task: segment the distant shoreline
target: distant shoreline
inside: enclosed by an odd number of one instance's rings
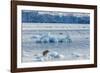
[[[22,30],[89,30],[90,29],[90,25],[88,24],[54,24],[56,25],[49,23],[22,23]]]

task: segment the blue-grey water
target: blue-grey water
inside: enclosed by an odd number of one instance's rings
[[[89,59],[90,57],[90,30],[88,29],[78,30],[80,29],[70,30],[34,30],[30,29],[32,30],[28,30],[24,29],[26,30],[22,30],[22,62],[30,62],[51,61],[69,60],[80,60]],[[44,57],[43,55],[43,51],[46,51],[44,50],[48,50],[52,53],[53,51],[53,53],[57,53],[57,55],[59,55],[63,56],[62,58],[58,57],[56,57],[52,58],[47,56],[48,57]]]

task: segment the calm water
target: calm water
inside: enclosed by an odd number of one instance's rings
[[[56,52],[61,55],[63,55],[63,58],[58,58],[42,60],[45,61],[53,61],[58,60],[56,61],[65,60],[76,60],[89,59],[90,55],[89,56],[90,52],[90,34],[89,29],[79,30],[46,30],[48,31],[42,30],[28,30],[24,29],[26,30],[22,30],[22,36],[23,34],[22,39],[22,62],[36,62],[41,60],[34,61],[35,56],[38,55],[42,57],[43,57],[42,55],[43,51],[48,50],[50,50],[52,52]],[[58,42],[60,38],[61,39],[65,39],[65,37],[67,37],[72,41],[68,41]],[[53,40],[55,41],[51,42],[48,42],[48,38],[49,40],[52,36],[54,38]],[[43,37],[42,42],[40,40],[41,36],[44,36],[46,37]],[[46,40],[46,42],[43,41]],[[38,41],[40,42],[37,42]]]

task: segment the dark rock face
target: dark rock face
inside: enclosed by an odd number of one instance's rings
[[[42,56],[46,56],[49,51],[50,50],[46,50],[45,51],[44,50],[42,54],[44,55]]]

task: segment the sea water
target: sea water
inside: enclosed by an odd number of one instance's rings
[[[23,24],[22,27],[23,28],[21,32],[22,32],[22,62],[36,62],[40,61],[38,62],[47,61],[53,61],[70,60],[86,60],[90,58],[90,31],[89,24],[72,24],[66,26],[70,29],[62,30],[64,29],[58,30],[53,30],[55,29],[51,30],[50,29],[48,30],[36,30],[32,29],[32,23],[31,25],[27,24]],[[44,59],[43,52],[44,51],[46,50],[49,50],[52,54],[52,52],[56,52],[58,55],[62,55],[64,57],[62,58],[56,58],[54,57],[53,59],[49,59],[49,58]],[[68,40],[66,41],[60,42],[58,41],[62,39]],[[49,40],[52,36],[53,40],[53,42]],[[65,37],[69,37],[66,39],[65,38]],[[69,38],[70,41],[68,41]],[[38,60],[35,59],[39,58],[38,59]],[[41,38],[43,39],[40,39]]]

